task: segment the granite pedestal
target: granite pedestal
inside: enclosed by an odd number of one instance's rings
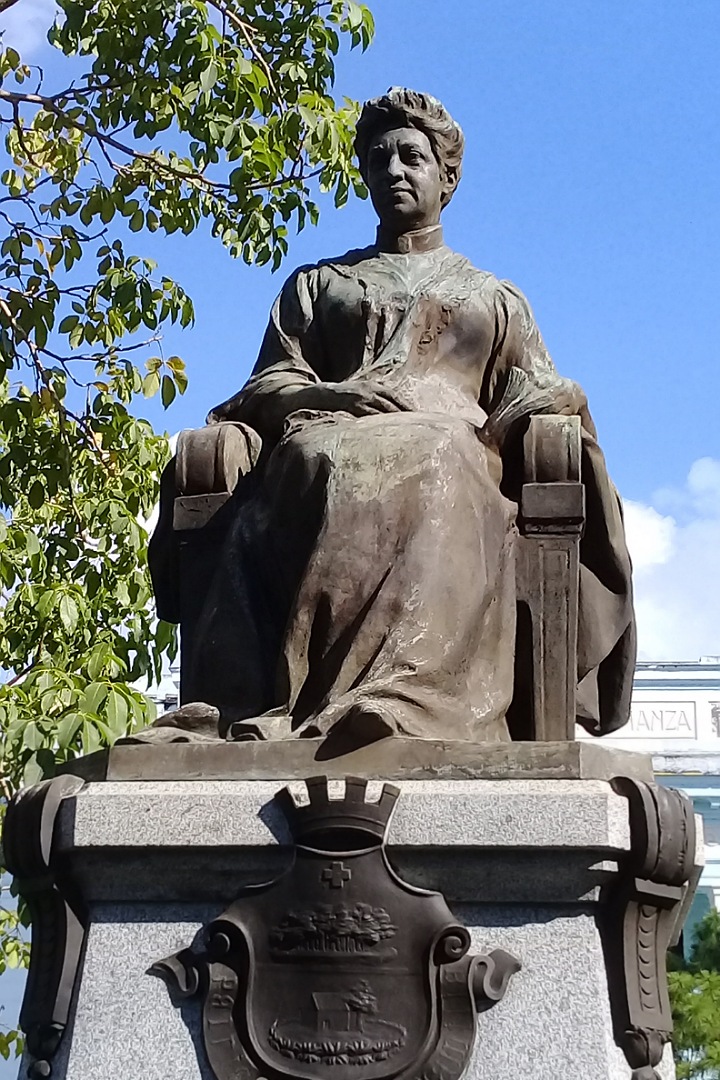
[[[565,770],[577,778],[555,779],[531,778],[395,780],[402,792],[389,831],[387,850],[391,863],[407,882],[442,892],[457,917],[470,929],[475,949],[505,948],[523,963],[501,1002],[479,1016],[476,1046],[466,1074],[472,1080],[629,1080],[632,1071],[614,1040],[606,968],[598,912],[631,846],[628,801],[607,779],[610,758],[594,767],[603,779],[583,778],[579,755]],[[148,972],[154,962],[190,944],[203,925],[219,914],[245,885],[274,877],[288,862],[292,850],[287,825],[273,798],[285,780],[290,779],[169,779],[174,769],[167,765],[164,779],[89,780],[62,801],[54,829],[54,861],[81,896],[87,912],[87,931],[70,1020],[52,1064],[53,1080],[213,1080],[203,1046],[199,1002],[175,1000],[163,980]],[[647,760],[625,753],[620,770],[647,778]],[[670,1050],[666,1047],[660,1076],[673,1076]],[[143,747],[128,747],[123,750],[139,763]]]

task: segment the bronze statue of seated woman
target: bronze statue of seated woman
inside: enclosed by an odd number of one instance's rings
[[[516,685],[516,545],[523,431],[534,414],[578,415],[582,424],[582,467],[587,523],[580,550],[577,650],[578,719],[598,735],[627,720],[634,659],[631,583],[619,499],[607,476],[583,393],[576,384],[557,375],[523,294],[444,246],[440,217],[460,179],[464,140],[461,130],[438,101],[426,94],[396,88],[365,106],[357,127],[356,151],[380,223],[375,244],[294,272],[275,303],[254,372],[243,389],[212,411],[198,442],[218,458],[230,429],[244,449],[239,481],[221,512],[224,524],[207,585],[195,599],[192,631],[183,653],[183,706],[141,737],[327,738],[347,748],[391,734],[479,742],[509,739],[507,718]],[[177,477],[168,471],[159,527],[150,548],[159,615],[180,622],[172,513]]]

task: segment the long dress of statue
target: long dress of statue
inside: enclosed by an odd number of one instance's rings
[[[516,604],[514,574],[518,471],[511,459],[512,434],[532,412],[580,413],[583,420],[583,479],[586,485],[588,524],[582,547],[579,649],[580,720],[598,734],[627,719],[634,655],[630,570],[618,498],[608,478],[581,390],[557,374],[522,293],[445,247],[438,218],[458,182],[464,137],[435,98],[398,89],[365,105],[357,136],[358,158],[380,221],[376,244],[298,271],[288,280],[274,306],[257,364],[245,388],[211,413],[209,422],[242,421],[262,437],[261,461],[236,491],[237,512],[196,637],[192,681],[202,699],[220,710],[220,734],[244,719],[259,737],[328,736],[350,746],[393,732],[419,737],[495,741],[509,738],[506,715],[512,697]],[[163,723],[183,727],[182,711]],[[503,427],[494,418],[504,414],[518,420]]]

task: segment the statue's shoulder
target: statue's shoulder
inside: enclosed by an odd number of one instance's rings
[[[524,292],[513,282],[504,278],[503,280],[497,280],[497,289],[498,293],[502,299],[504,306],[511,312],[518,313],[524,318],[533,319],[531,306]]]
[[[317,265],[317,269],[328,268],[351,268],[377,257],[378,253],[378,249],[374,244],[360,248],[354,248],[338,256],[327,258],[320,261]]]
[[[501,281],[490,271],[478,267],[466,256],[448,247],[439,249],[449,269],[453,272],[470,280],[475,287],[481,287],[490,291],[495,291],[510,283]]]
[[[332,276],[355,277],[356,269],[377,255],[377,250],[374,246],[356,249],[352,249],[340,255],[323,259],[315,263],[308,263],[295,268],[284,282],[278,299],[292,300],[299,297],[311,302],[329,285]]]
[[[448,260],[451,261],[455,270],[472,278],[479,283],[483,283],[489,290],[505,293],[525,300],[524,294],[515,283],[507,279],[500,278],[491,271],[477,266],[466,256],[449,247],[445,246],[437,250]]]
[[[473,277],[476,284],[489,294],[504,307],[510,310],[519,309],[530,311],[530,305],[523,291],[512,281],[500,278],[490,271],[480,269],[474,266],[469,260],[465,259],[467,267],[465,272]]]
[[[368,246],[363,248],[352,249],[339,255],[328,257],[314,263],[305,264],[295,269],[287,280],[290,282],[298,279],[316,276],[326,271],[340,271],[351,269],[376,257],[378,249],[374,246]]]

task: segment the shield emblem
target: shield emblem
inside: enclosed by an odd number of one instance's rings
[[[245,889],[227,911],[207,928],[207,952],[199,956],[186,951],[155,966],[156,974],[171,975],[187,993],[204,990],[204,1040],[209,1060],[218,1080],[254,1080],[258,1077],[378,1080],[418,1075],[435,1062],[442,1080],[453,1080],[462,1072],[472,1049],[478,998],[497,1000],[518,963],[499,951],[489,957],[468,957],[469,932],[455,920],[442,895],[411,886],[398,877],[386,859],[384,839],[398,791],[387,784],[378,803],[365,802],[366,782],[347,778],[344,800],[330,799],[325,778],[307,781],[311,804],[297,807],[286,790],[281,796],[296,841],[295,858],[289,870],[270,883]]]

